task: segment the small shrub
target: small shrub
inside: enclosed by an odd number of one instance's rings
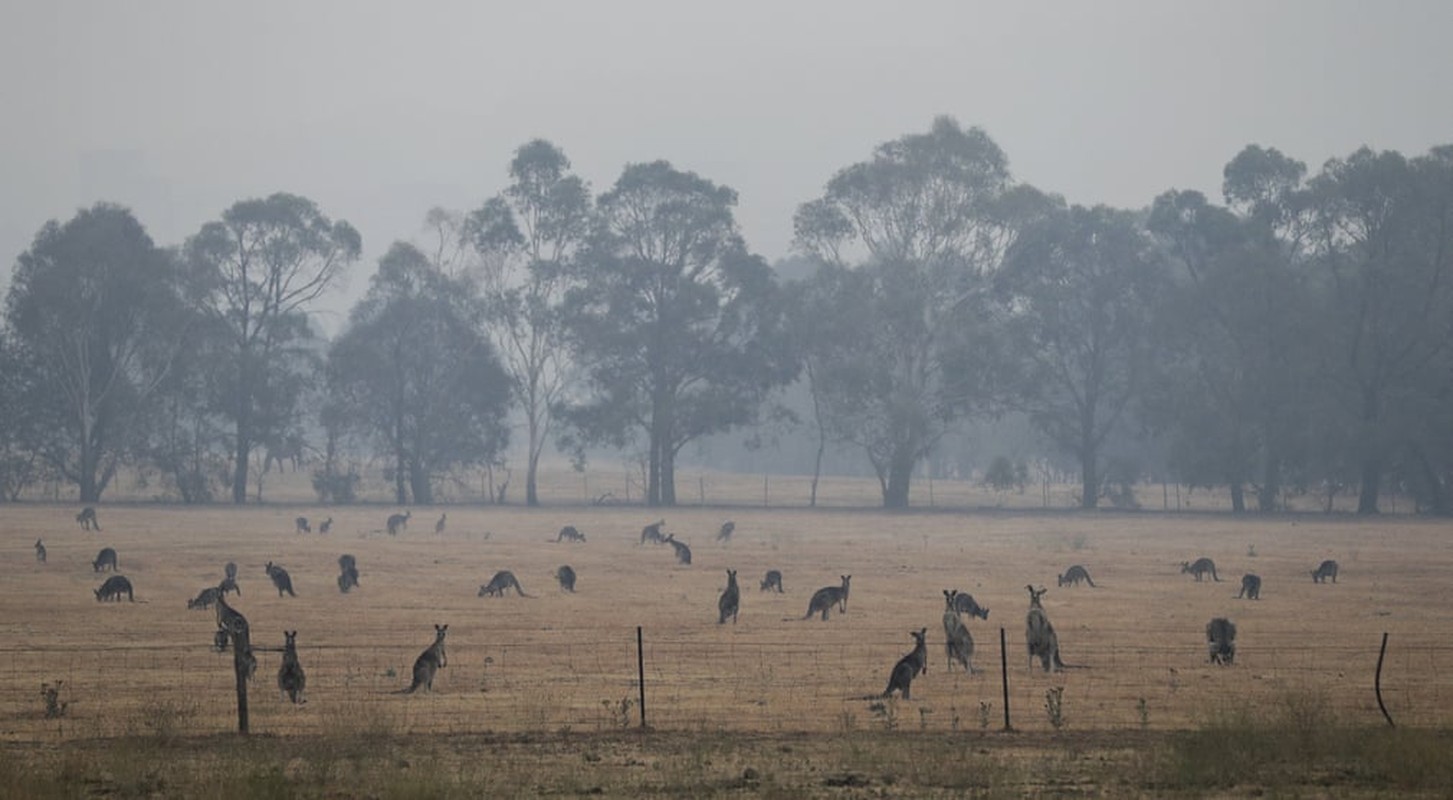
[[[617,701],[602,698],[601,703],[608,715],[612,727],[619,729],[628,728],[631,724],[631,710],[634,706],[634,702],[629,696],[623,696]]]
[[[980,730],[986,730],[989,724],[992,707],[992,703],[985,701],[980,701],[978,705],[978,722]]]
[[[60,694],[63,681],[57,680],[54,684],[46,683],[42,684],[41,694],[45,707],[44,715],[46,719],[57,719],[65,715],[69,705],[69,701],[60,701]]]
[[[1050,723],[1056,731],[1060,730],[1065,723],[1062,705],[1064,687],[1051,687],[1045,691],[1045,708]]]

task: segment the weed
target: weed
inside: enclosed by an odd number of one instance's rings
[[[46,719],[56,719],[65,715],[69,705],[69,701],[60,701],[60,694],[63,681],[57,680],[54,684],[42,683],[41,695],[45,705],[44,715]]]
[[[1148,729],[1149,721],[1149,717],[1148,706],[1146,698],[1142,696],[1138,698],[1136,706],[1137,713],[1139,720],[1140,726],[1142,730]]]
[[[985,701],[980,701],[978,705],[978,722],[980,730],[987,730],[989,724],[992,708],[992,703]]]
[[[897,703],[896,698],[889,697],[883,700],[874,702],[869,705],[869,710],[879,722],[885,731],[893,731],[898,729],[899,723]]]
[[[602,699],[601,704],[607,713],[612,727],[618,729],[627,729],[631,724],[631,710],[634,706],[634,702],[629,696],[623,696],[617,702],[609,699]]]
[[[855,731],[857,727],[856,715],[845,709],[839,713],[839,727],[844,733]]]
[[[181,735],[197,715],[199,708],[197,703],[193,701],[166,699],[168,700],[150,700],[141,705],[137,718],[141,732],[161,740],[171,740]]]
[[[950,723],[951,731],[956,733],[960,730],[961,724],[961,720],[958,712],[956,706],[951,706],[951,716]]]
[[[1064,687],[1051,687],[1045,691],[1045,709],[1050,723],[1055,730],[1059,731],[1065,723],[1062,706]]]
[[[932,709],[921,707],[918,709],[920,718],[920,731],[927,731],[928,725],[927,726],[928,715],[932,714]]]
[[[1247,556],[1253,558],[1257,557],[1257,553],[1256,549],[1255,544],[1248,545]]]

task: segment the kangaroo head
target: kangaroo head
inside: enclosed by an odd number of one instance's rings
[[[435,623],[434,627],[436,631],[436,640],[442,641],[444,638],[449,624],[440,625]]]
[[[285,641],[285,648],[292,649],[296,647],[295,638],[296,640],[297,630],[292,631],[284,631]]]
[[[945,597],[946,604],[946,608],[951,611],[954,607],[954,599],[957,594],[957,590],[950,590],[946,589],[942,590]]]
[[[97,600],[101,600],[102,595],[102,591],[100,589],[96,589],[92,591],[95,595]]]
[[[274,571],[275,567],[272,561],[268,561],[265,566],[265,572],[270,575]]]
[[[1041,601],[1042,596],[1047,593],[1047,589],[1043,587],[1037,590],[1031,585],[1027,585],[1026,587],[1030,595],[1030,608],[1042,608]]]

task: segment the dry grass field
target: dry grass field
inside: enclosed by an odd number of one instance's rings
[[[1010,713],[1019,738],[960,765],[972,782],[933,778],[922,786],[984,790],[983,771],[1062,757],[1024,744],[1080,735],[1074,753],[1101,753],[1096,769],[1137,772],[1138,738],[1207,728],[1244,714],[1265,712],[1371,728],[1382,723],[1371,688],[1381,634],[1391,634],[1382,686],[1389,710],[1400,725],[1442,730],[1453,720],[1453,543],[1447,523],[1404,517],[1367,520],[1309,515],[1238,519],[1222,514],[1080,513],[1023,510],[889,514],[867,509],[640,508],[455,506],[413,509],[408,529],[396,538],[382,531],[389,506],[316,507],[297,503],[238,509],[116,504],[99,507],[102,533],[80,531],[71,505],[0,506],[0,735],[26,764],[80,756],[97,741],[212,741],[236,726],[230,656],[211,651],[214,613],[187,610],[186,601],[236,561],[243,595],[232,602],[251,621],[254,647],[281,646],[283,630],[297,630],[309,701],[293,707],[275,690],[279,653],[261,652],[250,700],[252,733],[302,743],[343,735],[431,743],[429,760],[468,741],[513,763],[568,761],[582,788],[600,787],[600,777],[577,777],[593,746],[606,766],[644,759],[642,743],[619,732],[638,723],[635,626],[644,630],[647,718],[660,740],[648,749],[670,769],[726,776],[713,792],[761,788],[738,780],[742,762],[827,747],[821,765],[892,759],[878,737],[946,734],[989,739],[1004,726],[998,629],[1007,631]],[[971,620],[977,675],[945,670],[941,589],[966,590],[991,610],[989,620]],[[1085,667],[1051,675],[1027,667],[1023,634],[1027,582],[1050,588],[1044,602],[1067,662]],[[909,700],[873,704],[917,628],[928,630],[929,661]],[[448,662],[429,693],[402,695],[415,656],[431,642],[434,623],[448,623]],[[91,561],[101,546],[115,547],[137,602],[97,603]],[[1228,616],[1239,628],[1237,662],[1225,668],[1207,664],[1203,630],[1212,616]],[[847,613],[803,621],[810,594],[852,574]],[[657,518],[694,552],[691,566],[677,564],[669,547],[638,543],[641,526]],[[717,625],[716,603],[728,569],[739,570],[743,599],[739,623]],[[478,587],[500,568],[514,571],[531,597],[477,598]],[[357,556],[362,586],[345,596],[334,585],[342,552]],[[298,597],[279,597],[262,570],[269,560],[290,570]],[[68,708],[58,719],[45,718],[40,685],[59,680]],[[1056,574],[1075,563],[1086,566],[1100,588],[1055,586]],[[1223,581],[1197,583],[1178,563],[1213,557]],[[1308,571],[1326,557],[1341,562],[1338,584],[1314,585]],[[1263,576],[1261,601],[1233,599],[1245,571]],[[335,520],[328,535],[294,533],[298,514]],[[562,593],[551,574],[564,563],[579,574],[576,594]],[[757,591],[767,569],[784,572],[785,594]],[[566,523],[587,534],[583,545],[553,542]],[[1058,721],[1044,707],[1051,688],[1063,688]],[[713,541],[728,517],[737,524],[730,543]],[[43,538],[49,562],[37,564],[31,546]],[[522,793],[544,793],[552,787],[525,783]],[[695,793],[667,780],[666,793]]]

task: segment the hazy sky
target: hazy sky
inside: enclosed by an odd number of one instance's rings
[[[738,221],[751,247],[771,260],[790,254],[792,211],[817,195],[835,170],[864,158],[882,141],[926,129],[938,113],[984,128],[1008,154],[1015,177],[1078,202],[1140,207],[1166,188],[1197,188],[1219,198],[1220,168],[1248,142],[1277,147],[1315,168],[1364,144],[1414,154],[1453,140],[1453,3],[1447,2],[950,2],[514,2],[91,2],[8,0],[0,11],[0,245],[5,277],[42,223],[101,199],[129,204],[160,244],[178,243],[238,199],[285,191],[306,195],[362,231],[367,257],[350,275],[347,295],[358,294],[390,241],[419,236],[424,213],[433,205],[469,210],[502,187],[514,148],[540,136],[561,146],[597,192],[609,187],[626,163],[662,158],[738,191]]]

